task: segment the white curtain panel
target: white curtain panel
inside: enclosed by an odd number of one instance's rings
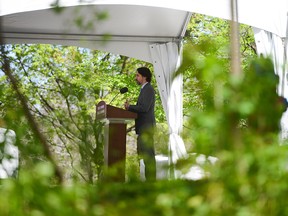
[[[179,48],[177,43],[169,42],[170,43],[158,44],[154,44],[150,46],[151,57],[153,60],[154,71],[163,107],[165,112],[169,127],[169,164],[175,164],[179,158],[185,157],[187,153],[184,143],[180,135],[182,130],[183,120],[183,106],[182,97],[183,79],[182,75],[178,75],[178,76],[174,78],[175,72],[180,65],[181,61],[182,52]],[[175,177],[175,172],[171,174]]]
[[[6,128],[0,128],[0,144],[4,151],[2,152],[0,149],[0,153],[2,157],[2,160],[0,164],[0,179],[3,179],[11,177],[17,172],[19,164],[19,152],[18,147],[14,145],[16,140],[16,135],[14,131],[5,129]]]
[[[278,95],[282,96],[288,99],[288,79],[287,54],[288,50],[287,45],[287,38],[282,38],[270,32],[265,31],[260,29],[254,28],[254,35],[257,47],[258,55],[262,55],[271,58],[274,64],[274,68],[275,72],[279,77],[279,82],[277,90]],[[288,109],[283,114],[280,123],[280,137],[282,141],[287,140],[288,138]]]
[[[262,55],[266,57],[270,57],[272,60],[274,64],[274,68],[275,72],[279,77],[279,83],[277,91],[279,95],[284,96],[282,97],[288,98],[288,93],[287,72],[287,38],[281,38],[278,36],[270,32],[263,30],[255,28],[253,28],[254,32],[254,35],[257,48],[258,55]]]
[[[178,75],[177,77],[173,79],[172,86],[171,84],[170,94],[168,97],[168,120],[170,133],[169,136],[169,148],[171,152],[171,161],[172,163],[176,163],[179,158],[184,158],[187,154],[185,146],[180,134],[182,132],[183,120],[183,103],[182,96],[183,88],[182,90],[183,83],[183,79],[182,75]]]

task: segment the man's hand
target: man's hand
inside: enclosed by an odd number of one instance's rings
[[[126,100],[124,106],[127,111],[129,108],[129,102],[130,101]]]

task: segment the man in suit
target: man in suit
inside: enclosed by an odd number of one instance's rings
[[[142,67],[137,69],[136,77],[135,79],[137,84],[141,86],[141,89],[136,105],[130,105],[128,101],[125,104],[125,109],[133,112],[137,113],[137,117],[135,120],[135,129],[137,136],[138,134],[137,141],[137,152],[139,156],[143,159],[145,166],[145,176],[147,181],[154,181],[156,178],[156,166],[154,144],[153,133],[153,129],[156,123],[155,118],[154,110],[155,102],[155,92],[151,84],[150,84],[152,76],[151,72],[147,67]]]

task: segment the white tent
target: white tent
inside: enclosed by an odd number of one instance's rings
[[[198,13],[230,20],[231,14],[230,0],[146,0],[94,0],[89,1],[69,0],[59,0],[60,6],[66,7],[61,13],[57,14],[51,8],[51,3],[56,0],[0,0],[1,30],[5,43],[43,43],[71,45],[106,51],[117,54],[125,55],[152,63],[162,102],[170,128],[170,141],[169,146],[172,151],[172,159],[173,163],[186,154],[185,146],[179,135],[182,124],[182,80],[180,76],[172,82],[172,75],[179,65],[181,57],[181,42],[192,13]],[[273,57],[276,71],[280,78],[278,93],[288,98],[287,81],[287,36],[288,32],[287,25],[288,0],[239,0],[238,5],[238,21],[254,27],[256,41],[259,53]],[[103,20],[95,18],[97,14],[104,14],[109,16]],[[108,41],[103,43],[103,35],[111,35]],[[82,23],[80,27],[75,25],[76,20]]]

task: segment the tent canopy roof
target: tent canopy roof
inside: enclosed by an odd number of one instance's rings
[[[185,11],[145,6],[133,5],[98,4],[94,5],[68,6],[60,13],[56,13],[54,9],[39,6],[40,9],[35,10],[31,8],[27,8],[25,12],[13,11],[17,13],[9,13],[3,16],[2,23],[4,39],[6,43],[47,43],[67,45],[72,45],[94,49],[102,50],[136,58],[149,62],[151,61],[149,50],[149,44],[160,43],[175,41],[180,41],[185,33],[187,23],[190,19],[190,13]],[[104,19],[96,18],[101,16],[105,17]],[[107,38],[109,42],[102,41]]]
[[[188,2],[184,0],[179,0],[175,1],[169,0],[99,0],[92,1],[64,0],[60,1],[60,6],[66,8],[60,13],[56,13],[51,7],[52,0],[0,0],[1,4],[2,30],[5,43],[47,43],[78,46],[101,50],[124,55],[140,59],[148,62],[152,62],[149,49],[149,44],[162,43],[181,40],[185,33],[186,28],[191,16],[191,12],[199,13],[226,19],[230,19],[230,0],[191,0]],[[239,22],[269,31],[281,37],[287,37],[287,18],[288,4],[287,0],[242,0],[238,2],[239,16]],[[97,15],[107,14],[107,19],[96,19]],[[109,43],[103,42],[103,36],[109,35]],[[77,21],[83,25],[74,25]]]

